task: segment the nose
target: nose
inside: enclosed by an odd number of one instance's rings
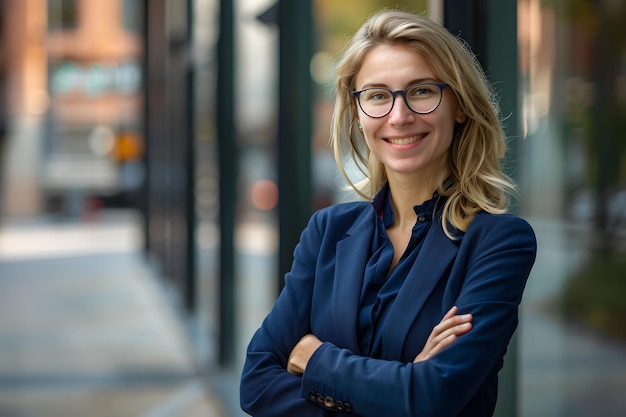
[[[409,108],[403,95],[398,93],[394,98],[394,103],[392,108],[388,116],[388,121],[390,124],[397,125],[401,126],[402,125],[408,124],[413,122],[415,117],[415,113]]]

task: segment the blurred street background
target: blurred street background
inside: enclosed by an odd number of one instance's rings
[[[327,143],[332,104],[333,63],[349,35],[376,9],[394,6],[430,16],[464,39],[476,53],[500,99],[509,148],[503,167],[520,184],[520,196],[511,210],[531,222],[538,236],[538,257],[522,303],[519,329],[512,343],[501,378],[497,417],[614,417],[626,415],[626,70],[626,3],[620,0],[301,0],[183,0],[0,0],[0,417],[239,417],[238,382],[247,344],[280,291],[298,237],[313,210],[355,197],[346,193]]]

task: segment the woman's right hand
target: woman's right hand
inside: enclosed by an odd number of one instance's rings
[[[414,360],[413,363],[424,361],[429,359],[454,342],[457,337],[468,332],[473,327],[471,322],[473,318],[471,314],[455,315],[458,309],[454,305],[442,319],[440,323],[434,327],[424,347]]]

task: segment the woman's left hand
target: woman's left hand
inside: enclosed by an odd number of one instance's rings
[[[303,337],[300,340],[292,350],[288,359],[287,371],[292,374],[298,376],[302,375],[310,358],[317,349],[323,344],[317,337],[312,334],[308,334]]]
[[[458,308],[454,305],[446,314],[438,325],[434,327],[422,351],[416,357],[412,363],[415,363],[427,360],[452,344],[460,336],[470,331],[472,327],[473,316],[470,314],[456,315]]]

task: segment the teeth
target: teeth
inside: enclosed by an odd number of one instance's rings
[[[398,145],[406,145],[411,144],[423,138],[425,136],[422,134],[411,137],[399,139],[393,138],[389,138],[388,141],[393,144]]]

